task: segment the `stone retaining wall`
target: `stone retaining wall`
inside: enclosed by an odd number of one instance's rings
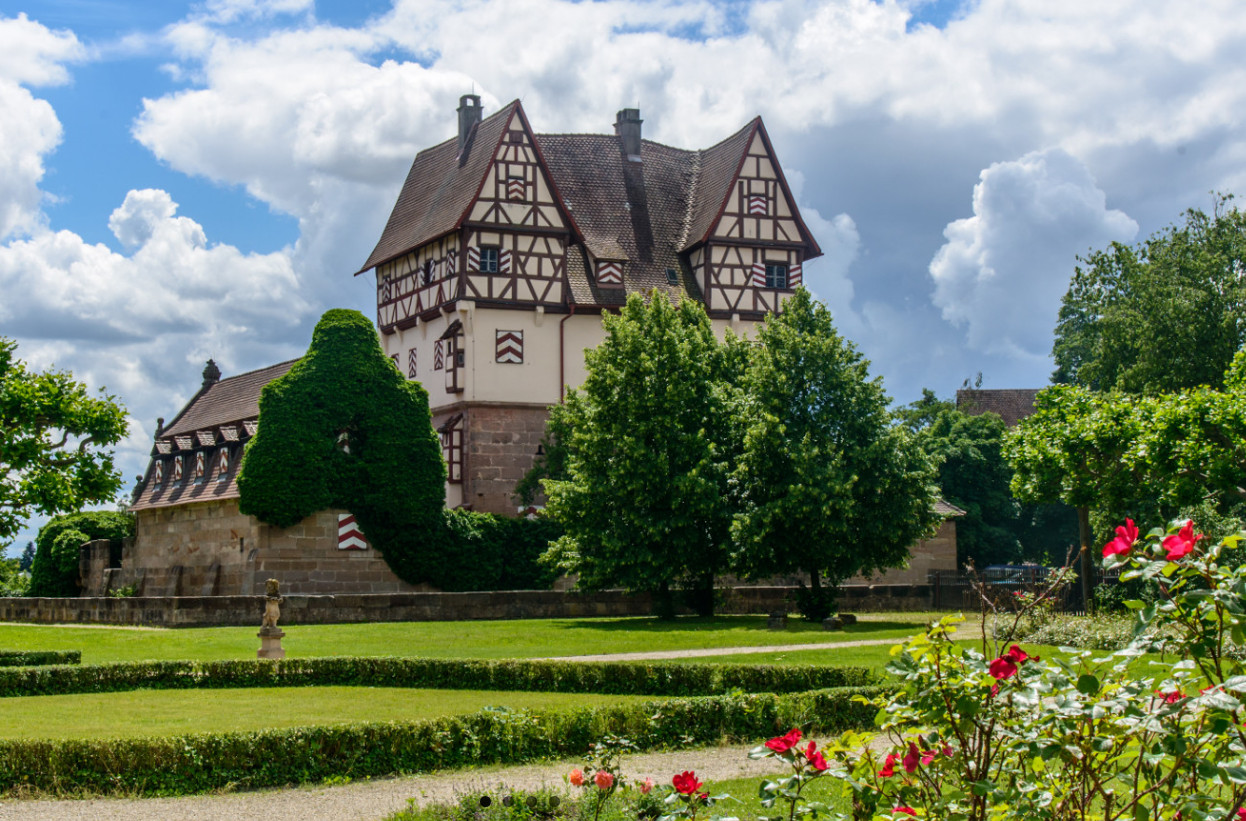
[[[585,593],[557,591],[493,591],[487,592],[447,593],[443,592],[335,595],[287,595],[282,606],[281,625],[399,621],[436,621],[639,616],[653,613],[652,597],[616,591]],[[263,608],[263,595],[242,596],[144,596],[125,598],[94,597],[72,598],[0,598],[0,622],[70,623],[164,626],[258,626]],[[845,612],[929,610],[931,589],[928,585],[854,585],[841,588],[841,609]],[[723,591],[724,601],[718,612],[725,614],[769,613],[776,610],[795,611],[790,603],[793,587],[738,587]]]

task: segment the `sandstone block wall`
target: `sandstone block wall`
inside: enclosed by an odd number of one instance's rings
[[[395,576],[377,550],[340,550],[337,546],[338,511],[322,511],[287,529],[273,528],[239,512],[236,499],[222,500],[137,511],[135,538],[123,547],[120,569],[107,569],[107,562],[93,552],[80,563],[84,591],[98,595],[133,584],[142,597],[245,596],[261,592],[267,578],[279,578],[284,593],[301,594],[411,592],[425,588],[409,585]]]
[[[652,597],[616,591],[585,593],[550,591],[506,591],[463,593],[409,593],[338,595],[287,595],[281,607],[280,625],[401,621],[443,621],[552,618],[645,616],[654,612]],[[264,607],[263,595],[240,596],[34,598],[0,598],[0,621],[38,623],[86,623],[159,626],[258,626]],[[930,586],[877,585],[841,587],[841,609],[845,612],[924,610],[930,607]],[[763,614],[778,610],[793,612],[790,587],[752,587],[724,590],[724,605],[718,612],[730,614]],[[298,639],[292,635],[286,642],[287,649]]]
[[[911,556],[908,567],[892,569],[873,577],[854,577],[848,584],[901,585],[926,585],[931,571],[957,571],[956,525],[955,520],[949,518],[944,521],[939,530],[933,538],[919,543],[911,549]]]
[[[514,407],[491,405],[472,405],[466,415],[464,490],[463,503],[471,506],[473,510],[515,516],[518,504],[514,496],[514,487],[531,468],[545,432],[548,410],[542,407]]]

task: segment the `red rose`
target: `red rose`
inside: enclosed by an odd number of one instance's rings
[[[1184,697],[1180,690],[1175,690],[1167,693],[1156,690],[1155,695],[1161,698],[1165,704],[1173,704],[1180,700]]]
[[[918,749],[915,743],[910,743],[908,752],[902,760],[903,765],[906,772],[911,774],[917,769],[920,756]]]
[[[1132,519],[1127,518],[1125,525],[1116,527],[1116,538],[1103,547],[1103,557],[1128,553],[1138,536],[1138,530]]]
[[[802,737],[802,733],[798,728],[794,728],[785,735],[781,737],[773,738],[765,742],[765,746],[776,753],[781,755],[786,753],[798,744]]]
[[[887,778],[895,775],[894,766],[900,762],[900,756],[893,754],[889,754],[886,758],[883,768],[878,773],[879,777]]]
[[[1165,538],[1162,543],[1162,547],[1168,551],[1167,556],[1168,561],[1174,561],[1184,557],[1192,552],[1197,542],[1205,538],[1205,534],[1193,534],[1193,521],[1189,519],[1178,533]]]
[[[824,771],[828,768],[828,764],[825,758],[821,752],[814,751],[806,754],[807,759],[814,770],[820,772]]]
[[[916,811],[912,808],[907,806],[898,806],[893,809],[893,813],[901,813],[916,817],[917,815]]]
[[[1030,660],[1031,657],[1026,654],[1018,645],[1014,644],[1007,652],[1005,655],[1012,661],[1017,664]]]
[[[677,792],[683,795],[693,795],[703,786],[703,782],[697,781],[694,771],[686,771],[682,773],[675,775],[672,780],[672,784]]]
[[[989,666],[989,671],[990,675],[999,680],[1005,680],[1017,673],[1017,665],[1007,654],[992,661]]]

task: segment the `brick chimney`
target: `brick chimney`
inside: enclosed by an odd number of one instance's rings
[[[621,109],[617,114],[615,126],[616,134],[619,138],[622,150],[629,161],[640,162],[641,158],[642,121],[638,109]]]
[[[474,126],[481,122],[482,116],[481,101],[479,95],[463,95],[460,99],[460,105],[457,110],[459,127],[458,138],[458,153],[462,155]]]

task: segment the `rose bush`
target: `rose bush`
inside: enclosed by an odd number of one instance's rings
[[[893,819],[909,816],[952,821],[981,821],[1017,817],[1058,821],[1148,819],[1192,821],[1246,820],[1246,731],[1243,727],[1246,669],[1225,652],[1227,645],[1246,641],[1246,568],[1237,552],[1242,533],[1213,545],[1187,520],[1139,539],[1136,526],[1128,521],[1103,549],[1105,567],[1123,569],[1122,579],[1153,580],[1160,594],[1155,603],[1128,602],[1136,614],[1133,644],[1117,653],[1073,652],[1067,658],[1044,660],[1015,644],[1006,647],[983,636],[973,647],[955,641],[956,617],[944,618],[896,650],[888,669],[905,683],[901,693],[877,700],[879,735],[847,735],[825,753],[832,761],[827,771],[841,779],[854,807],[850,815],[831,813],[833,819]],[[1158,660],[1141,655],[1161,650]]]

